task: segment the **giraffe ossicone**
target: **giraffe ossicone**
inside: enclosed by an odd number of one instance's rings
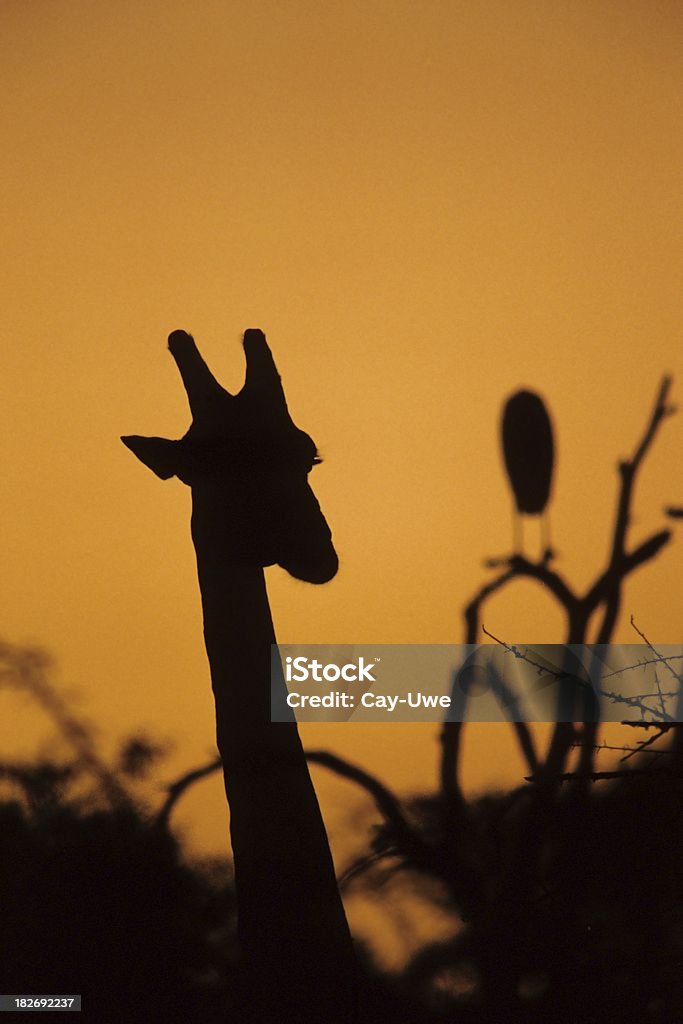
[[[220,499],[225,515],[226,529],[232,530],[234,553],[247,564],[267,565],[278,564],[296,578],[311,583],[326,583],[337,573],[338,561],[330,530],[308,481],[308,473],[320,461],[314,441],[291,420],[277,367],[263,332],[253,328],[244,333],[244,349],[247,363],[245,383],[240,392],[233,396],[218,383],[203,359],[192,336],[184,331],[174,331],[169,337],[169,349],[179,369],[188,398],[192,419],[191,427],[179,441],[159,437],[125,436],[120,438],[139,460],[163,480],[176,476],[192,488],[195,508],[201,508],[203,494],[209,492],[212,506]]]

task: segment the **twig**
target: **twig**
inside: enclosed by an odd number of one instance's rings
[[[595,782],[618,779],[631,779],[643,775],[652,775],[651,770],[647,769],[636,769],[596,772],[585,773],[577,772],[569,772],[561,773],[558,777],[560,782],[568,781],[583,780]],[[680,777],[680,772],[657,768],[657,771],[662,774],[666,774]],[[527,776],[524,781],[533,782],[538,782],[538,776]]]
[[[155,823],[160,826],[167,826],[174,806],[187,789],[196,782],[219,770],[222,766],[222,759],[218,758],[208,763],[187,772],[181,776],[173,783],[167,787],[167,797],[156,815]]]
[[[659,739],[663,732],[659,732],[656,736],[641,746],[632,747],[624,745],[616,745],[604,743],[595,744],[593,749],[597,753],[604,750],[624,753],[627,755],[619,760],[625,761],[635,754],[644,753],[654,756],[662,756],[669,752],[665,750],[646,750],[645,748],[651,743]],[[571,746],[576,748],[582,746],[582,741],[576,740]]]
[[[625,756],[620,759],[623,763],[635,755],[646,751],[650,746],[656,742],[664,735],[666,730],[660,728],[654,735],[643,741],[635,748],[632,748]],[[647,751],[650,753],[665,753],[658,751]]]
[[[644,659],[636,663],[631,664],[602,675],[603,680],[640,668],[659,663],[683,659],[683,655],[673,655],[666,657],[661,656],[651,659]],[[672,696],[678,691],[669,691],[667,695]],[[677,680],[679,678],[676,674]]]
[[[482,631],[493,640],[516,658],[526,662],[536,669],[539,675],[544,673],[549,675],[558,681],[573,680],[576,684],[588,689],[593,690],[589,684],[568,672],[555,669],[532,658],[518,646],[510,644],[499,638],[482,626]],[[666,721],[671,721],[671,717],[664,711],[659,711],[644,703],[642,698],[648,696],[659,698],[659,693],[648,695],[626,696],[609,691],[596,686],[594,691],[614,703],[622,703],[627,706],[636,708],[643,713],[659,717]]]
[[[667,659],[660,654],[642,631],[638,627],[635,622],[633,614],[630,618],[630,624],[653,653],[656,656],[652,663],[662,663],[680,686],[681,682],[681,678],[674,670],[669,663]]]
[[[675,727],[677,723],[672,722],[668,723],[657,723],[641,721],[622,721],[618,724],[625,726],[636,728],[641,728],[646,730],[653,728],[661,729],[662,732],[666,732],[670,729]]]
[[[306,751],[306,757],[309,762],[322,766],[342,777],[354,782],[366,791],[372,798],[377,808],[385,819],[392,826],[396,839],[412,846],[417,842],[417,834],[406,818],[398,799],[387,786],[380,782],[375,776],[361,768],[330,752],[317,750],[319,751]]]

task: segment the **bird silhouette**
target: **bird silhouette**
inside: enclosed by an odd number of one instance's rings
[[[549,526],[546,510],[551,491],[554,462],[554,441],[552,423],[544,402],[538,394],[529,390],[518,390],[505,403],[502,416],[502,444],[505,466],[514,496],[515,508],[513,515],[513,549],[516,554],[521,554],[523,545],[521,515],[541,515],[541,535],[542,557],[547,558],[552,555]]]

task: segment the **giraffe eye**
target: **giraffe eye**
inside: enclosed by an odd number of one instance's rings
[[[297,434],[293,441],[291,449],[291,456],[293,461],[298,463],[309,472],[316,465],[320,464],[322,460],[316,446],[311,437],[302,431],[297,431]]]

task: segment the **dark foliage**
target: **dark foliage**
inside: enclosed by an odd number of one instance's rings
[[[7,993],[81,993],[90,1018],[105,1021],[224,1021],[233,1019],[230,1006],[230,965],[235,959],[233,894],[227,867],[192,866],[184,861],[175,837],[149,820],[131,804],[90,806],[92,800],[72,799],[69,791],[78,778],[78,771],[46,763],[3,773],[20,782],[16,796],[0,802],[0,990]]]
[[[413,832],[412,842],[389,821],[376,835],[373,854],[349,884],[381,893],[388,876],[398,875],[454,915],[454,938],[421,947],[396,982],[406,995],[452,1021],[551,1021],[557,1024],[683,1020],[683,859],[683,778],[668,755],[644,771],[637,761],[632,772],[583,796],[569,790],[549,806],[539,807],[532,785],[500,796],[490,795],[468,806],[454,833],[452,810],[440,796],[417,798],[404,808]]]

